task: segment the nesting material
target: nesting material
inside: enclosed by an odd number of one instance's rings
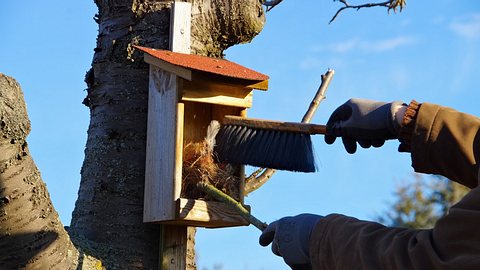
[[[213,148],[215,144],[215,137],[220,126],[217,121],[212,121],[212,123],[208,128],[207,135],[202,142],[188,143],[184,146],[183,157],[183,176],[181,196],[184,198],[195,199],[214,200],[196,187],[198,182],[207,182],[235,199],[239,201],[239,186],[238,167],[228,164],[216,163],[213,152]]]

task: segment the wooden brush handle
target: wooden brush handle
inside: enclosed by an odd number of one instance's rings
[[[238,125],[256,129],[265,129],[270,130],[292,132],[308,134],[321,134],[326,135],[326,125],[321,125],[311,124],[292,122],[286,122],[266,120],[261,119],[247,118],[235,116],[228,115],[224,117],[223,122],[224,125]]]

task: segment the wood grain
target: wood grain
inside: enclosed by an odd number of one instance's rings
[[[250,108],[252,105],[252,95],[253,97],[252,89],[239,85],[235,85],[218,82],[197,80],[193,81],[185,81],[182,93],[182,101],[190,101],[224,105],[245,108]]]
[[[176,135],[175,150],[175,163],[173,183],[173,199],[171,203],[179,198],[180,198],[182,186],[182,180],[183,160],[184,124],[184,104],[180,102],[177,105]]]
[[[178,112],[177,103],[178,98],[177,77],[170,73],[151,65],[150,68],[150,73],[147,135],[144,204],[144,222],[152,222],[171,219],[175,217],[173,201],[175,201],[173,189],[175,189],[173,180],[177,176],[175,172],[176,143],[177,139],[177,116]]]
[[[175,1],[172,5],[171,13],[170,18],[170,50],[174,52],[178,52],[190,54],[191,50],[191,11],[192,7],[191,3],[185,2],[181,2]]]
[[[223,124],[226,125],[239,125],[259,129],[264,129],[280,131],[289,132],[294,132],[308,134],[326,134],[326,125],[319,125],[302,123],[274,121],[268,120],[241,117],[228,115],[224,117]]]
[[[225,203],[213,201],[196,200],[180,198],[177,202],[178,212],[178,219],[182,220],[184,224],[192,224],[198,226],[213,228],[237,226],[246,226],[250,224],[235,210],[226,205]]]

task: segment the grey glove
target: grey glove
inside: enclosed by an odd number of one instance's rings
[[[364,148],[368,148],[372,146],[379,147],[383,145],[386,140],[398,138],[398,132],[400,127],[395,118],[395,111],[404,104],[399,101],[388,103],[362,99],[350,99],[334,111],[327,122],[327,135],[324,137],[327,144],[333,144],[337,137],[341,137],[344,145],[347,152],[351,154],[355,153],[357,148],[357,142]]]
[[[283,257],[284,261],[294,270],[305,270],[312,269],[310,262],[310,256],[309,252],[310,238],[313,228],[322,217],[322,216],[310,214],[302,214],[292,217],[285,217],[277,221],[271,223],[263,232],[259,240],[260,245],[267,246],[272,243],[271,249],[274,254]]]

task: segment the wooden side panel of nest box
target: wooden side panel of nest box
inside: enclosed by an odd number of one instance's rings
[[[246,111],[241,107],[247,103],[237,103],[237,96],[232,99],[219,99],[227,100],[228,106],[215,104],[218,100],[208,99],[206,103],[196,98],[204,98],[205,94],[194,97],[194,102],[187,101],[181,102],[184,84],[184,80],[151,64],[150,69],[146,162],[144,206],[144,222],[150,222],[207,227],[224,227],[248,225],[247,221],[223,203],[212,201],[186,198],[182,197],[182,189],[183,149],[184,145],[201,141],[205,136],[207,127],[211,120],[221,120],[225,114],[241,115]],[[241,180],[238,184],[238,188],[236,196],[240,202],[243,202],[243,185],[244,169],[241,165],[236,171]],[[244,95],[248,100],[249,91],[243,91],[240,96]],[[217,94],[212,90],[209,95],[214,98]],[[239,106],[232,106],[232,101]],[[190,85],[188,89],[194,89]]]

